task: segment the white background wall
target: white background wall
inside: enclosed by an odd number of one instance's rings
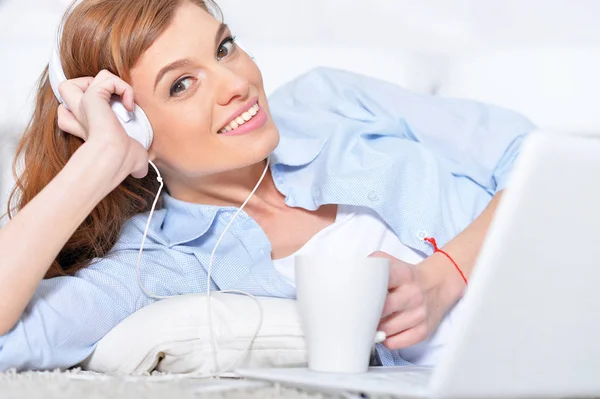
[[[600,0],[420,0],[217,0],[234,31],[264,64],[268,91],[280,84],[281,80],[317,64],[341,63],[349,68],[368,69],[374,74],[393,81],[395,74],[406,74],[406,67],[412,69],[413,89],[427,90],[432,80],[442,80],[453,74],[452,64],[493,52],[519,50],[524,65],[528,62],[527,55],[544,47],[548,66],[542,74],[550,75],[542,86],[569,86],[571,82],[562,72],[566,69],[583,68],[585,62],[577,58],[581,52],[593,56],[590,45],[600,46]],[[52,38],[62,12],[71,0],[0,0],[0,44],[5,62],[0,65],[0,120],[22,125],[28,117],[31,89],[46,60]],[[415,64],[408,54],[424,54],[431,62]],[[360,57],[362,50],[369,50],[371,57]],[[393,66],[398,63],[403,65],[402,70]],[[7,129],[0,122],[0,132]],[[512,66],[518,69],[518,58]]]
[[[368,71],[387,80],[395,81],[417,91],[433,90],[442,95],[470,98],[512,108],[528,116],[543,128],[563,132],[600,133],[600,115],[597,98],[600,87],[600,1],[596,0],[364,0],[303,0],[219,0],[225,19],[255,52],[259,60],[279,53],[286,60],[285,71],[272,62],[264,66],[266,85],[269,89],[278,84],[289,70],[299,73],[316,60],[307,58],[306,54],[318,54],[321,63],[337,66],[341,63],[360,72]],[[421,56],[416,62],[413,53]]]
[[[547,44],[600,43],[600,0],[442,0],[324,0],[218,0],[227,22],[237,27],[248,41],[287,44],[309,44],[332,43],[349,46],[403,47],[435,54],[455,54],[482,50],[492,47],[531,44]]]
[[[513,108],[527,115],[542,127],[562,131],[600,132],[600,114],[597,110],[600,87],[600,0],[594,0],[233,0],[217,0],[234,32],[256,56],[265,76],[266,87],[269,92],[285,81],[313,66],[322,64],[352,69],[398,83],[418,91],[436,91],[440,94],[478,99]],[[7,185],[6,168],[16,140],[27,120],[30,110],[34,84],[46,63],[55,31],[63,10],[71,2],[66,0],[0,0],[0,52],[3,61],[0,65],[0,204]]]

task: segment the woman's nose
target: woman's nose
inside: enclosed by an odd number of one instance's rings
[[[218,81],[216,97],[219,104],[222,105],[227,105],[237,99],[245,99],[249,97],[250,86],[249,81],[240,71],[233,70],[226,67],[223,67],[218,69]]]

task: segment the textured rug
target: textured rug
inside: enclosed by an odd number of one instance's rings
[[[114,376],[77,370],[62,372],[32,372],[18,373],[12,372],[0,373],[0,398],[21,399],[98,399],[102,398],[117,399],[130,399],[139,398],[148,399],[169,398],[186,399],[190,398],[229,399],[266,399],[273,398],[296,399],[341,399],[362,398],[351,394],[331,394],[316,392],[309,392],[273,384],[237,379],[195,379],[166,375],[130,376]]]

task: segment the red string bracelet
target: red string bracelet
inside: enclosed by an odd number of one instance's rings
[[[452,263],[460,274],[462,278],[465,283],[465,285],[469,285],[467,279],[462,271],[455,261],[444,251],[438,248],[435,238],[433,238],[425,237],[424,240],[428,242],[432,245],[434,249],[434,253],[439,252],[446,256]]]

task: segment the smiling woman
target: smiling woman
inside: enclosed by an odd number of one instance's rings
[[[237,171],[246,169],[256,175],[255,184],[265,166],[260,164],[278,144],[278,133],[269,112],[260,71],[250,57],[237,46],[228,27],[214,18],[202,8],[190,2],[184,2],[174,15],[172,23],[139,59],[131,71],[131,85],[135,93],[136,103],[148,114],[155,132],[155,141],[149,152],[151,159],[155,159],[171,195],[189,202],[214,203],[213,192],[242,178]],[[249,111],[256,106],[256,116],[251,119]],[[235,205],[244,201],[230,201],[228,205]],[[236,140],[228,139],[235,133]],[[221,134],[228,128],[230,134]]]
[[[266,101],[259,70],[247,55],[236,46],[228,27],[210,14],[209,9],[218,17],[219,13],[215,4],[195,1],[158,0],[149,8],[138,2],[86,1],[74,8],[64,23],[61,47],[62,64],[67,77],[95,76],[102,70],[107,70],[129,82],[133,88],[136,102],[148,115],[155,133],[154,142],[149,154],[161,171],[171,194],[179,198],[190,200],[203,195],[181,183],[189,178],[200,179],[207,175],[255,164],[275,148],[279,139],[271,121],[258,141],[255,136],[233,142],[224,140],[215,135],[228,126],[233,135],[235,124],[243,125],[242,113],[259,103],[264,104],[255,120],[267,123]],[[90,215],[71,237],[47,273],[47,277],[74,273],[96,257],[104,256],[114,245],[124,222],[137,213],[148,210],[158,187],[155,174],[151,170],[149,175],[141,180],[130,177],[99,203]],[[57,130],[58,101],[54,101],[49,82],[44,75],[33,120],[19,148],[28,165],[12,197],[19,200],[15,209],[21,209],[55,177],[82,143],[81,138]],[[240,97],[248,102],[246,109],[238,110]],[[127,15],[140,15],[133,23]],[[120,49],[112,53],[106,49]]]
[[[451,329],[451,311],[463,293],[464,281],[446,257],[434,252],[426,239],[433,236],[468,278],[478,251],[525,134],[534,128],[528,120],[509,111],[471,102],[418,95],[382,81],[338,70],[316,69],[281,88],[267,101],[260,69],[238,45],[211,2],[196,0],[82,0],[65,16],[60,45],[60,60],[68,80],[59,86],[60,105],[45,70],[41,76],[34,114],[18,150],[25,163],[14,190],[12,218],[0,232],[0,369],[48,369],[73,366],[87,357],[101,338],[126,317],[154,301],[140,287],[158,297],[205,292],[207,285],[212,290],[238,290],[261,296],[295,298],[294,256],[318,253],[351,257],[380,256],[391,260],[390,284],[380,326],[389,338],[377,350],[383,365],[433,364]],[[155,137],[147,150],[127,135],[110,106],[116,95],[129,111],[140,106],[151,125]],[[161,182],[147,164],[150,159],[159,169],[167,188],[149,225],[145,222]],[[141,279],[136,272],[136,260],[141,259]]]

